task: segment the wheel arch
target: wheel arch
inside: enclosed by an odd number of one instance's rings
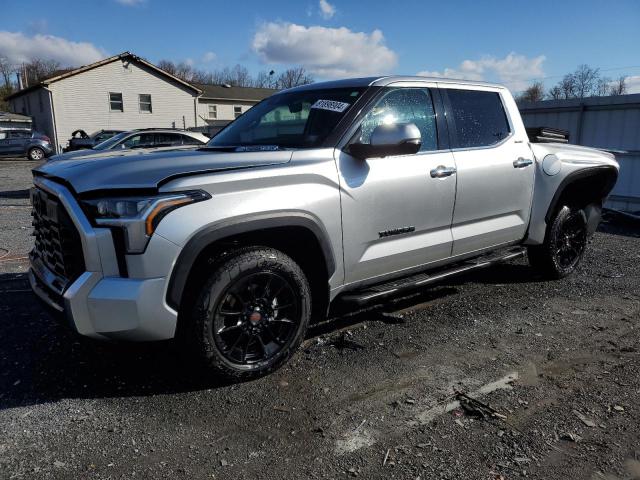
[[[280,249],[294,259],[309,277],[312,269],[310,283],[315,283],[315,293],[321,293],[322,300],[321,304],[328,303],[329,289],[328,281],[336,269],[336,261],[328,234],[319,219],[305,212],[280,212],[245,216],[221,223],[209,225],[201,229],[189,239],[181,251],[172,270],[166,297],[167,304],[179,312],[189,283],[203,263],[212,257],[245,246],[268,246]],[[301,240],[304,244],[296,244],[296,240]]]
[[[545,220],[548,225],[558,207],[568,201],[571,206],[575,206],[583,208],[592,204],[600,204],[608,195],[617,181],[618,171],[615,167],[607,165],[585,168],[571,173],[564,178],[556,190],[547,209],[545,216]]]

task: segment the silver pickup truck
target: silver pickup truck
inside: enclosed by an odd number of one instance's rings
[[[561,278],[575,270],[599,221],[602,204],[617,179],[618,165],[610,153],[554,142],[553,136],[529,138],[510,92],[500,85],[418,77],[381,77],[319,83],[283,91],[257,104],[197,151],[53,162],[34,170],[33,206],[35,246],[31,254],[30,282],[35,293],[52,309],[61,313],[80,334],[96,338],[144,341],[176,338],[213,372],[239,379],[265,374],[283,364],[302,342],[309,322],[323,319],[332,303],[340,301],[364,306],[465,272],[524,255],[549,278]]]

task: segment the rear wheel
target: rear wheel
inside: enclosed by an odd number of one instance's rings
[[[556,279],[562,278],[572,273],[581,261],[587,245],[587,220],[584,210],[563,206],[556,214],[548,228],[544,245],[529,247],[528,251],[529,263],[548,277]]]
[[[202,287],[193,310],[190,332],[187,337],[190,346],[207,367],[226,377],[241,380],[264,375],[274,370],[286,362],[302,342],[309,322],[311,310],[311,298],[309,284],[300,267],[289,257],[278,250],[267,248],[252,248],[232,254],[217,265]]]
[[[30,149],[29,148],[28,155],[29,159],[34,161],[38,161],[42,160],[45,156],[45,154],[44,150],[38,147],[34,147]]]

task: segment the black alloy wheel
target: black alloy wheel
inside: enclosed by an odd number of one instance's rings
[[[295,261],[279,250],[263,247],[248,247],[229,254],[213,263],[213,268],[201,285],[191,313],[191,321],[186,332],[187,348],[199,358],[209,370],[233,380],[243,380],[267,374],[285,363],[294,353],[304,338],[311,314],[311,295],[308,281],[303,271]]]
[[[292,286],[287,279],[274,272],[266,271],[242,277],[229,286],[213,313],[213,333],[216,344],[224,356],[231,362],[240,365],[246,365],[267,361],[281,351],[295,333],[296,327],[301,323],[299,301]]]
[[[587,218],[583,209],[563,206],[558,211],[549,225],[542,245],[532,246],[528,248],[529,263],[547,277],[554,279],[560,279],[572,273],[577,267],[581,261],[585,252],[588,240]]]

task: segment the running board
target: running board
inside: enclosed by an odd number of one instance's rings
[[[422,273],[392,281],[367,287],[363,289],[345,293],[339,297],[341,303],[358,306],[363,306],[377,300],[407,292],[421,287],[438,283],[455,276],[472,271],[482,269],[500,263],[525,256],[526,248],[520,247],[496,254],[490,254],[456,264],[448,268],[428,273]]]

